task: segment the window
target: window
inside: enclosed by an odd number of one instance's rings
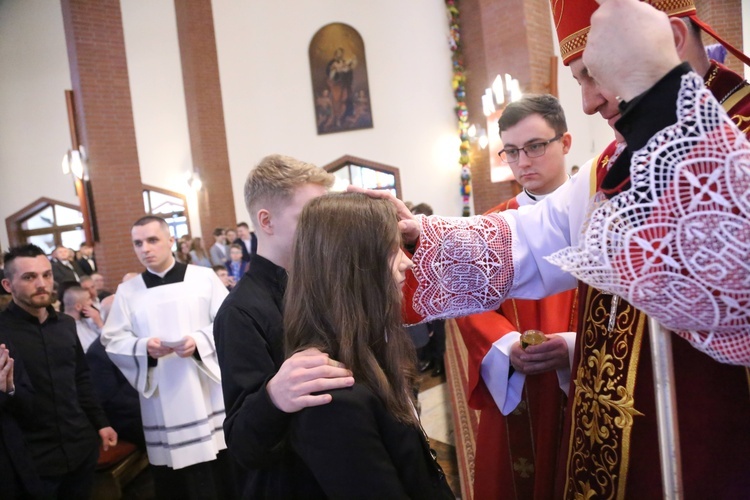
[[[182,195],[178,193],[149,186],[144,186],[143,194],[144,206],[146,214],[156,215],[164,218],[169,226],[171,235],[177,240],[182,236],[189,234],[189,217],[187,209],[186,198]]]
[[[397,198],[401,197],[400,175],[398,168],[385,165],[347,155],[323,167],[329,172],[333,173],[336,178],[333,190],[342,192],[350,184],[367,189],[382,190],[387,190],[394,194]]]
[[[77,206],[58,201],[45,198],[41,198],[7,218],[6,223],[11,246],[26,243],[31,243],[37,245],[48,254],[52,252],[56,246],[63,246],[77,250],[85,240],[85,233],[83,227],[83,215]]]

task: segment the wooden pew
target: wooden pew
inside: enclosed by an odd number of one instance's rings
[[[122,489],[145,469],[148,464],[148,458],[146,452],[135,445],[126,441],[120,441],[117,445],[104,452],[100,447],[100,455],[97,465],[92,496],[93,500],[119,500],[122,496]]]

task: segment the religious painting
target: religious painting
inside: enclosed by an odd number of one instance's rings
[[[311,40],[309,47],[309,55],[317,130],[318,135],[373,127],[373,122],[364,45],[362,38],[354,28],[342,23],[331,23],[318,30]]]

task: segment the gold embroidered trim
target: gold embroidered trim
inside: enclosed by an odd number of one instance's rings
[[[718,65],[714,64],[712,69],[709,73],[707,77],[705,79],[705,86],[710,89],[710,87],[718,73],[719,68]]]
[[[591,165],[590,180],[590,196],[592,196],[596,193],[598,188],[597,181],[597,177],[598,167],[602,153],[601,153],[596,157],[594,158]],[[606,167],[606,165],[609,161],[609,157],[605,157],[603,165]]]
[[[521,327],[520,320],[519,316],[515,299],[511,299],[511,301],[515,318],[515,326],[518,332],[520,333],[522,332]]]
[[[562,60],[565,61],[570,57],[583,50],[586,46],[587,36],[591,26],[588,26],[566,37],[560,41],[560,51]]]
[[[629,309],[631,309],[635,317],[634,323],[636,327],[632,345],[630,364],[629,363],[627,382],[627,394],[634,395],[638,367],[647,317],[647,315],[636,309],[631,305],[626,303]],[[622,441],[623,455],[623,460],[621,461],[620,474],[621,481],[619,481],[618,498],[625,498],[625,490],[630,460],[630,448],[632,429],[632,420],[631,418],[630,425],[624,428]],[[640,416],[644,415],[639,412],[633,407],[633,411]]]
[[[580,288],[576,287],[574,292],[574,296],[572,305],[571,309],[571,313],[568,330],[569,332],[574,331],[574,326],[578,314],[578,310],[579,302],[578,304],[579,293],[579,289]]]
[[[587,498],[594,496],[605,498],[624,498],[630,458],[630,440],[634,418],[644,415],[635,408],[634,391],[646,316],[624,301],[620,301],[614,331],[607,333],[609,314],[609,296],[589,287],[585,300],[584,323],[578,345],[581,360],[574,381],[570,436],[566,468],[565,498]]]
[[[732,108],[738,104],[750,94],[750,86],[743,81],[736,87],[723,97],[715,96],[720,102],[725,111],[729,113]],[[742,133],[747,135],[750,131],[750,116],[736,114],[730,117]],[[704,79],[706,87],[713,92],[711,86],[719,71],[719,67],[712,63],[712,69]]]
[[[737,104],[749,94],[750,94],[750,85],[747,85],[730,95],[722,104],[722,105],[727,112]],[[746,120],[749,118],[745,117],[736,116],[732,118],[742,118]]]
[[[681,14],[685,14],[691,12],[695,12],[696,8],[693,0],[648,0],[648,3],[671,17],[675,16],[680,17]]]

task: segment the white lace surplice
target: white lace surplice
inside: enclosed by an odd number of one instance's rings
[[[423,227],[419,246],[414,258],[418,287],[414,296],[414,309],[429,319],[464,315],[497,308],[505,298],[537,298],[575,287],[573,276],[601,290],[619,295],[690,341],[693,345],[721,362],[750,365],[750,145],[694,73],[684,77],[678,100],[678,122],[652,138],[647,146],[633,155],[631,166],[631,188],[609,200],[598,199],[590,205],[587,187],[590,164],[558,191],[530,209],[470,218],[418,218]]]
[[[574,288],[577,282],[571,275],[545,260],[550,253],[578,242],[578,235],[586,213],[589,194],[589,177],[592,166],[591,161],[583,165],[579,173],[543,200],[535,204],[484,216],[466,218],[428,217],[418,216],[421,227],[420,243],[414,255],[414,273],[418,283],[413,302],[414,310],[429,319],[456,317],[494,309],[506,298],[537,299]]]
[[[678,103],[678,122],[653,137],[646,146],[634,154],[631,163],[631,188],[602,204],[592,213],[580,245],[557,252],[549,260],[596,288],[622,296],[629,302],[658,320],[666,328],[678,332],[700,350],[725,363],[750,365],[750,185],[750,146],[746,138],[734,125],[699,77],[691,73],[683,77]]]
[[[422,306],[421,311],[429,320],[447,310],[455,312],[457,316],[479,311],[497,308],[512,286],[513,270],[511,259],[511,234],[505,219],[496,214],[463,219],[455,218],[435,218],[430,220],[435,224],[422,223],[422,244],[415,254],[415,259],[431,263],[425,267],[416,266],[414,272],[421,286],[415,292],[414,303]],[[439,244],[425,244],[432,241]]]

